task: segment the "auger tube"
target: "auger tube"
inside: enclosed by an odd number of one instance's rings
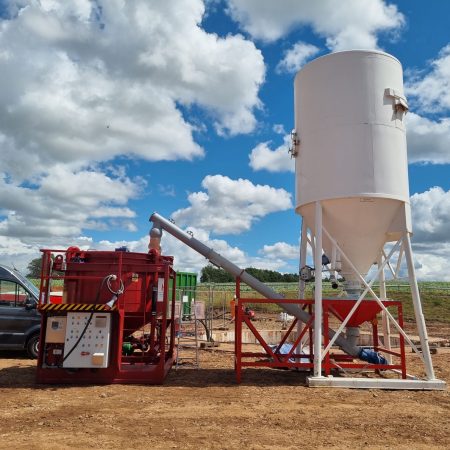
[[[163,229],[182,242],[202,255],[215,265],[223,269],[249,286],[266,298],[283,299],[284,297],[269,287],[210,248],[195,238],[190,234],[184,231],[176,225],[155,212],[151,216],[149,220],[154,223],[150,235],[161,237]],[[352,342],[348,342],[344,336],[340,335],[335,342],[345,353],[355,357],[361,357],[361,349]],[[279,304],[285,311],[306,324],[312,316],[298,306],[293,304]],[[336,333],[333,329],[329,328],[328,333],[329,338],[332,339]]]

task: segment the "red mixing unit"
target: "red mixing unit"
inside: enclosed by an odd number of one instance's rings
[[[176,274],[172,268],[173,257],[160,255],[158,249],[151,249],[149,253],[129,252],[122,248],[111,251],[82,251],[74,246],[65,250],[42,250],[43,254],[39,307],[42,317],[41,337],[36,379],[40,383],[124,383],[161,384],[175,360],[175,302]],[[50,303],[50,287],[57,280],[63,280],[63,295],[61,304]]]

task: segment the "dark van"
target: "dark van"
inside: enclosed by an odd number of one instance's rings
[[[16,270],[4,265],[0,264],[0,350],[16,350],[25,349],[31,358],[37,358],[39,346],[39,339],[41,323],[41,316],[37,309],[39,290],[26,278]]]

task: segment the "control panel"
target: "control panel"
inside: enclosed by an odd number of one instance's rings
[[[49,316],[47,322],[45,340],[46,343],[59,343],[63,344],[65,342],[66,328],[66,316]]]
[[[75,312],[68,312],[67,316],[64,346],[64,358],[63,367],[68,368],[104,368],[108,367],[108,362],[111,328],[111,314],[107,313],[94,313],[90,322],[87,327],[91,313]]]

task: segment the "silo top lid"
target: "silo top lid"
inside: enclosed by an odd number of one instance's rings
[[[309,62],[304,66],[296,73],[296,78],[300,72],[304,70],[311,65],[322,59],[332,57],[335,55],[362,53],[363,54],[376,54],[385,56],[391,58],[401,65],[401,62],[397,58],[390,54],[379,50],[354,49],[352,50],[348,50],[330,53],[321,56]]]

